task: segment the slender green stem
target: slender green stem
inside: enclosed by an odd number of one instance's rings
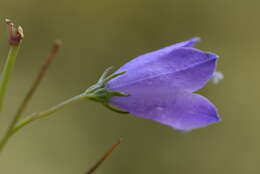
[[[19,130],[23,127],[32,122],[33,121],[49,116],[54,113],[61,109],[65,106],[73,102],[77,101],[86,97],[85,95],[78,95],[64,101],[63,102],[52,107],[45,111],[37,113],[34,113],[15,125],[13,131],[12,129],[12,134],[13,134]]]
[[[8,56],[4,66],[3,73],[2,71],[0,82],[0,111],[2,110],[2,106],[3,104],[6,91],[10,77],[10,75],[13,70],[15,62],[19,49],[19,44],[17,45],[11,45],[10,48]]]
[[[2,139],[0,142],[0,152],[1,152],[10,138],[11,137],[18,131],[25,126],[36,120],[47,117],[61,109],[65,106],[69,104],[84,98],[87,97],[83,94],[79,94],[81,95],[78,95],[66,100],[61,103],[54,106],[50,108],[45,111],[31,114],[30,116],[25,117],[25,119],[17,123],[11,131],[7,132],[7,133]]]
[[[18,122],[22,112],[27,104],[28,100],[27,98],[25,101],[25,105],[21,107],[21,111],[17,114],[9,127],[7,132],[4,136],[0,141],[0,152],[1,152],[7,143],[10,138],[17,132],[25,126],[36,120],[38,120],[42,118],[44,118],[56,112],[61,109],[65,106],[71,103],[79,100],[85,98],[99,102],[103,103],[105,99],[106,103],[111,97],[116,96],[127,96],[129,95],[119,92],[106,90],[104,87],[108,80],[112,80],[111,79],[123,74],[124,72],[112,75],[106,78],[105,79],[106,71],[105,73],[97,84],[93,85],[81,94],[73,97],[58,104],[42,112],[40,112],[34,113],[26,117],[25,118],[25,119]],[[108,103],[104,105],[112,110],[119,112],[118,110],[115,109],[110,107]],[[34,86],[33,89],[33,93],[35,89],[35,87]],[[32,94],[30,94],[29,99],[30,99]],[[121,114],[123,112],[121,111],[120,111]]]

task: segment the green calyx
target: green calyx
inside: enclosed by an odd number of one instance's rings
[[[122,113],[127,113],[129,112],[122,111],[110,105],[109,102],[110,98],[117,96],[118,97],[125,97],[130,95],[117,91],[113,91],[106,88],[106,86],[107,82],[125,73],[126,73],[126,71],[115,74],[108,75],[112,68],[113,67],[110,67],[106,69],[99,79],[97,83],[88,88],[84,93],[85,97],[89,99],[100,103],[109,109],[115,112]]]

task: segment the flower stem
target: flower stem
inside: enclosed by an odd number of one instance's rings
[[[36,120],[47,117],[61,109],[65,106],[69,104],[80,100],[86,97],[84,94],[80,94],[80,95],[75,96],[64,101],[59,104],[56,105],[50,108],[45,111],[31,114],[30,116],[25,117],[25,119],[17,123],[14,127],[14,128],[7,132],[5,136],[4,136],[0,142],[0,152],[1,152],[10,138],[18,131],[25,126]]]
[[[13,70],[15,62],[19,49],[19,44],[17,45],[11,45],[10,48],[7,59],[5,63],[3,71],[1,76],[0,83],[0,111],[2,110],[2,106],[3,104],[6,91],[10,77],[10,75]]]
[[[57,40],[53,42],[53,44],[51,49],[48,54],[48,55],[45,60],[38,73],[32,85],[22,102],[18,109],[14,118],[13,124],[12,128],[19,119],[24,111],[27,107],[33,95],[41,82],[47,71],[50,65],[54,59],[61,46],[61,41]]]

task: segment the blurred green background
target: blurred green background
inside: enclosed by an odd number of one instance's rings
[[[0,159],[0,174],[83,174],[114,142],[123,137],[123,143],[101,167],[97,170],[96,174],[191,174],[228,174],[232,173],[241,174],[255,174],[260,173],[259,161],[260,157],[260,113],[259,108],[260,90],[260,1],[254,0],[219,0],[215,1],[205,0],[101,0],[97,1],[81,0],[0,0],[0,55],[2,63],[7,54],[8,48],[6,40],[6,27],[2,20],[7,17],[24,26],[25,38],[13,73],[7,100],[5,104],[4,116],[0,117],[1,124],[0,131],[4,131],[8,122],[30,85],[37,71],[44,59],[54,39],[59,38],[64,42],[63,46],[34,97],[27,113],[44,110],[50,106],[79,93],[95,82],[104,69],[111,65],[118,67],[137,55],[169,45],[199,35],[203,40],[197,47],[201,49],[214,52],[220,55],[218,70],[224,72],[225,78],[219,85],[208,84],[200,93],[209,98],[218,108],[223,120],[221,123],[187,133],[180,133],[160,124],[132,116],[120,115],[110,111],[100,105],[90,101],[80,102],[67,107],[51,117],[35,123],[22,130],[11,140]]]

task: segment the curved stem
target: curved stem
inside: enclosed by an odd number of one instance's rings
[[[15,125],[13,129],[12,129],[4,136],[0,142],[0,152],[2,151],[9,139],[11,137],[18,131],[25,126],[36,120],[47,117],[61,109],[65,106],[73,102],[77,101],[86,97],[85,95],[81,94],[80,94],[62,102],[62,103],[56,105],[50,108],[45,111],[36,113],[33,113],[32,115],[25,117],[25,119],[19,122]]]

